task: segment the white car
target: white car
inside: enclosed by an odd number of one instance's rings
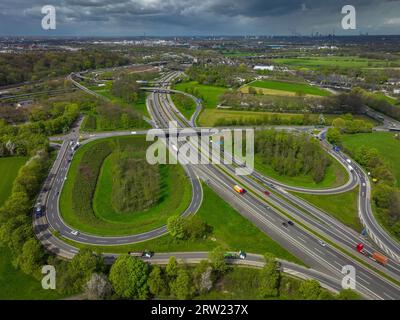
[[[80,232],[76,230],[72,230],[70,233],[75,236],[77,236],[79,233]]]
[[[353,162],[349,159],[347,159],[345,160],[349,163]]]
[[[326,243],[324,241],[320,240],[319,241],[319,242],[322,247],[326,247]]]
[[[132,131],[131,134],[134,135],[136,134],[136,131]]]

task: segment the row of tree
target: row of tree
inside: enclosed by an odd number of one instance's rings
[[[190,80],[195,81],[201,84],[218,86],[225,87],[238,87],[243,83],[238,79],[243,79],[247,82],[252,80],[252,75],[244,64],[239,66],[223,65],[209,65],[204,64],[200,65],[196,65],[188,69],[186,72]]]
[[[255,144],[255,152],[260,155],[263,162],[272,168],[281,175],[291,176],[295,176],[303,174],[311,176],[316,183],[320,182],[324,179],[326,171],[330,163],[329,157],[321,148],[317,141],[308,135],[304,134],[296,134],[273,130],[261,131],[256,135]]]
[[[348,150],[346,151],[353,155],[354,159],[364,167],[370,173],[372,177],[378,180],[377,184],[374,185],[372,194],[373,200],[379,212],[379,217],[383,222],[396,236],[400,238],[400,191],[396,186],[396,178],[390,165],[379,153],[377,149],[365,146],[361,146],[355,150]]]
[[[192,240],[206,238],[212,231],[212,227],[205,222],[199,217],[195,215],[190,215],[189,217],[175,216],[170,217],[167,221],[167,229],[169,233],[174,239],[181,240],[186,240],[190,239]]]
[[[115,67],[128,64],[130,60],[119,53],[108,50],[80,50],[76,52],[62,51],[42,51],[26,52],[19,54],[0,54],[0,64],[2,67],[0,71],[0,86],[15,84],[62,76],[66,75],[70,73],[90,69],[94,69]]]
[[[19,268],[24,272],[39,278],[40,276],[40,268],[46,260],[45,252],[34,236],[32,229],[32,224],[31,213],[35,198],[47,173],[50,163],[48,153],[42,150],[30,159],[20,170],[13,184],[12,191],[10,196],[2,208],[0,208],[0,245],[5,246],[10,250],[12,258],[13,265]]]

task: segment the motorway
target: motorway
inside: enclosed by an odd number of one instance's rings
[[[272,209],[264,199],[260,199],[260,184],[248,177],[239,180],[252,191],[240,197],[231,189],[238,178],[231,175],[227,171],[233,168],[218,168],[213,165],[200,165],[192,168],[196,175],[202,178],[223,198],[233,205],[240,213],[249,219],[276,241],[293,253],[314,269],[324,273],[338,281],[342,278],[341,267],[348,264],[357,266],[357,290],[367,297],[374,299],[395,299],[400,296],[398,287],[392,284],[334,247],[329,245],[325,247],[320,246],[317,237],[301,225],[285,228],[280,224],[288,218],[281,213],[285,212],[295,216],[302,224],[307,223],[319,233],[328,234],[329,230],[321,230],[324,223],[317,222],[308,215],[308,222],[305,214],[299,214],[298,210],[278,196],[271,197],[268,201],[274,201]],[[77,252],[76,248],[66,244],[53,236],[49,230],[48,226],[57,231],[67,238],[73,238],[70,233],[72,229],[64,224],[58,212],[58,193],[61,189],[69,166],[64,163],[66,157],[61,155],[66,154],[68,147],[68,140],[64,140],[57,159],[52,170],[54,177],[54,186],[44,195],[48,200],[46,206],[46,216],[35,220],[35,229],[39,237],[49,249],[56,250],[60,255],[64,254],[70,256]],[[148,103],[149,112],[158,127],[166,127],[168,120],[177,120],[184,128],[188,124],[182,124],[182,117],[176,114],[171,99],[155,92],[149,96]],[[100,245],[118,244],[117,239],[126,237],[101,237],[83,234],[83,239],[73,239],[75,241]],[[69,138],[76,141],[79,136],[79,131],[75,129]],[[321,212],[316,212],[324,218],[329,217]],[[331,238],[337,233],[335,229],[331,231]],[[354,230],[349,238],[354,240]],[[188,126],[193,126],[195,122],[191,121]],[[275,205],[284,209],[276,210]],[[341,238],[344,231],[336,236]],[[343,227],[335,222],[335,227]],[[136,242],[146,238],[136,238]],[[345,188],[355,187],[349,184]],[[258,179],[266,179],[261,175]],[[287,191],[277,189],[283,193]],[[346,233],[351,231],[345,229]],[[307,206],[305,210],[310,210]]]

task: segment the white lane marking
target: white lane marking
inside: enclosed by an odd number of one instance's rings
[[[298,235],[299,236],[297,236],[299,240],[300,240],[304,243],[308,243],[307,242],[303,237]]]
[[[393,300],[395,300],[395,298],[394,298],[386,293],[387,292],[383,292],[383,296],[384,295],[389,298]]]
[[[313,249],[321,254],[326,255],[326,253],[316,248]]]
[[[342,264],[338,262],[335,260],[332,262],[335,263],[337,265],[341,268],[342,268]]]
[[[358,280],[359,281],[363,282],[368,285],[370,285],[370,282],[367,281],[362,278],[359,277]]]

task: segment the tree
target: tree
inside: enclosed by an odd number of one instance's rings
[[[313,279],[312,279],[301,282],[299,288],[299,292],[302,299],[307,300],[318,300],[321,293],[321,288],[319,282]]]
[[[43,263],[44,253],[41,246],[36,239],[31,238],[27,241],[23,245],[21,254],[17,258],[17,264],[21,269],[21,270],[27,274],[35,275],[39,275],[39,270]]]
[[[262,298],[278,296],[279,292],[280,274],[279,268],[279,264],[275,258],[272,254],[266,254],[265,257],[266,263],[261,271],[260,288],[260,294]]]
[[[176,279],[171,282],[170,285],[171,289],[171,293],[176,297],[181,300],[185,300],[189,299],[193,296],[194,292],[194,289],[190,275],[188,271],[184,269],[179,269]]]
[[[119,256],[111,268],[109,278],[117,295],[123,298],[134,299],[132,298],[146,299],[148,296],[148,288],[147,281],[149,272],[149,268],[148,264],[137,258],[126,255]]]
[[[185,219],[184,224],[184,233],[187,238],[195,239],[199,239],[207,236],[207,234],[211,231],[211,227],[206,223],[199,217],[195,215],[192,215]]]
[[[137,258],[126,255],[122,255],[117,258],[110,271],[109,278],[117,295],[123,298],[133,298],[146,299],[148,296],[148,287],[147,283],[149,271],[149,267],[148,264]]]
[[[337,128],[329,128],[327,132],[327,136],[326,136],[328,141],[333,144],[337,145],[341,145],[342,141],[342,136],[340,132]]]
[[[165,292],[167,285],[165,280],[163,277],[162,271],[160,267],[158,266],[153,266],[148,279],[148,284],[151,295],[152,294],[155,296],[159,296],[161,293]]]
[[[338,299],[341,300],[359,300],[361,299],[360,295],[356,292],[350,289],[343,289],[339,292]]]
[[[378,185],[374,188],[373,194],[373,198],[375,202],[378,207],[387,209],[390,205],[390,201],[391,195],[394,191],[394,188],[383,183]]]
[[[66,293],[72,293],[77,292],[82,290],[84,286],[89,280],[93,272],[104,271],[104,261],[102,257],[92,252],[91,248],[82,248],[73,258],[67,266],[66,272],[63,272],[60,280],[62,291]]]
[[[202,260],[195,268],[193,274],[193,278],[195,286],[198,292],[202,294],[207,292],[210,291],[213,285],[212,273],[212,269],[207,260]]]
[[[169,259],[169,261],[166,267],[166,272],[167,276],[171,279],[173,279],[177,276],[178,270],[178,264],[175,257],[173,256],[172,255]]]
[[[85,292],[89,300],[103,300],[107,299],[111,296],[112,292],[112,286],[108,279],[107,279],[106,275],[97,273],[93,273],[89,281],[86,283],[85,288]]]
[[[209,253],[209,259],[212,267],[215,272],[219,273],[224,273],[227,269],[228,267],[226,263],[224,255],[225,251],[223,247],[219,246],[220,247],[217,247]]]
[[[183,217],[176,215],[178,216],[173,216],[167,219],[167,228],[172,237],[176,239],[183,239],[186,237],[185,230],[185,221]]]

